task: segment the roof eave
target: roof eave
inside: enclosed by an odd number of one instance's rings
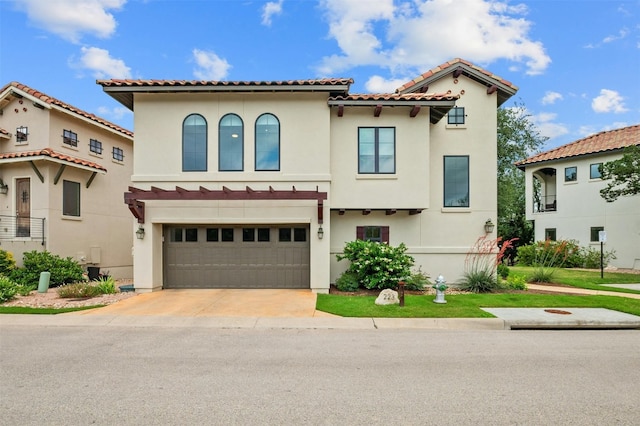
[[[181,86],[179,85],[163,86],[151,86],[147,85],[139,86],[110,86],[101,81],[96,82],[101,85],[104,92],[108,94],[117,101],[132,111],[134,110],[134,104],[133,95],[136,93],[218,93],[283,92],[317,92],[340,93],[347,93],[351,84],[317,84],[295,85],[194,85]]]

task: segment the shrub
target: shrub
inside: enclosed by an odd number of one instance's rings
[[[336,288],[341,291],[350,292],[357,291],[360,285],[356,274],[352,272],[346,271],[336,280]]]
[[[117,292],[116,287],[116,282],[112,277],[108,276],[104,276],[99,278],[96,282],[96,286],[100,291],[101,294],[113,294]]]
[[[580,254],[582,261],[582,267],[590,269],[596,269],[600,268],[601,256],[601,251],[592,247],[587,247],[582,249]],[[606,267],[612,259],[616,259],[615,250],[603,252],[603,267]]]
[[[14,282],[9,278],[3,275],[0,275],[0,304],[10,300],[14,298],[18,291],[18,287],[15,282]]]
[[[500,265],[506,251],[511,247],[514,240],[507,240],[503,241],[499,238],[492,240],[488,240],[484,236],[477,239],[474,245],[467,254],[465,261],[465,269],[460,285],[461,290],[477,293],[484,293],[496,291],[499,287],[496,272],[498,265]]]
[[[398,247],[394,247],[387,244],[360,240],[356,240],[346,244],[343,255],[337,255],[338,262],[346,258],[351,262],[347,271],[354,273],[361,284],[368,289],[377,289],[396,288],[398,281],[404,280],[411,275],[410,269],[414,262],[413,258],[405,253],[407,249],[405,245],[401,243]]]
[[[460,283],[460,290],[476,293],[489,293],[495,291],[500,288],[495,275],[491,271],[479,269],[481,270],[464,272],[463,277]]]
[[[508,288],[516,290],[527,290],[526,278],[524,275],[516,274],[515,275],[511,275],[506,279],[507,285]]]
[[[30,294],[33,291],[37,289],[36,285],[27,286],[23,285],[17,285],[16,283],[17,289],[17,293],[22,296],[26,296]]]
[[[73,282],[83,281],[83,269],[72,257],[63,258],[46,251],[41,252],[37,251],[31,251],[24,254],[24,267],[13,270],[10,276],[17,284],[28,286],[39,283],[40,273],[46,271],[50,272],[50,286],[54,287]]]
[[[502,263],[501,263],[497,265],[497,269],[496,270],[498,275],[503,279],[507,279],[508,276],[510,271],[508,266],[506,264]]]
[[[431,284],[429,279],[429,275],[423,273],[420,266],[417,271],[413,272],[405,281],[405,289],[412,291],[421,291]]]
[[[6,276],[10,276],[11,271],[15,269],[15,260],[12,253],[4,250],[0,250],[0,273]]]
[[[66,284],[61,286],[57,289],[58,295],[62,298],[89,298],[98,296],[102,294],[100,288],[97,286],[92,285],[86,282],[77,282],[79,283]]]

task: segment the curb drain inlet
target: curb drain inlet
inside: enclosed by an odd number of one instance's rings
[[[570,315],[573,313],[564,310],[554,309],[545,309],[544,311],[548,313],[554,314],[565,315]]]

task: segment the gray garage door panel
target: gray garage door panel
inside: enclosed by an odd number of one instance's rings
[[[243,241],[243,228],[262,228],[264,239],[265,225],[233,227],[233,241],[222,241],[222,227],[173,225],[165,227],[164,260],[164,288],[310,288],[310,271],[309,264],[310,254],[308,225],[298,225],[269,227],[269,241],[258,241],[257,231],[254,241]],[[279,228],[287,228],[291,230],[289,239],[294,240],[294,230],[298,229],[295,237],[300,241],[287,241],[287,231],[282,235]],[[208,234],[207,229],[218,229],[215,239]]]

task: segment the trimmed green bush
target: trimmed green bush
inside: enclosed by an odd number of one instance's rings
[[[0,274],[7,276],[9,276],[11,272],[15,269],[15,260],[12,253],[4,250],[0,250]]]
[[[517,274],[513,274],[515,275],[509,275],[507,279],[506,278],[507,287],[511,289],[518,290],[527,290],[526,277],[523,275]]]
[[[357,291],[360,286],[356,273],[346,271],[342,274],[336,281],[335,285],[338,290],[346,292],[352,292]]]
[[[3,303],[12,299],[13,299],[18,292],[18,287],[15,282],[14,282],[9,278],[5,276],[0,274],[0,303]]]
[[[354,273],[361,285],[368,289],[377,289],[396,288],[399,281],[404,280],[411,275],[411,267],[414,263],[414,258],[404,253],[408,250],[402,242],[397,248],[387,244],[361,240],[356,240],[346,244],[343,254],[337,256],[338,261],[345,259],[350,261],[348,272]]]
[[[503,263],[501,263],[497,265],[496,271],[497,273],[501,278],[506,280],[509,275],[509,269],[507,265]]]
[[[46,251],[31,251],[24,254],[23,261],[24,265],[22,268],[16,268],[10,273],[10,277],[18,284],[26,286],[38,285],[41,272],[50,271],[50,287],[54,287],[69,283],[84,281],[83,273],[83,269],[72,257],[63,258]]]

